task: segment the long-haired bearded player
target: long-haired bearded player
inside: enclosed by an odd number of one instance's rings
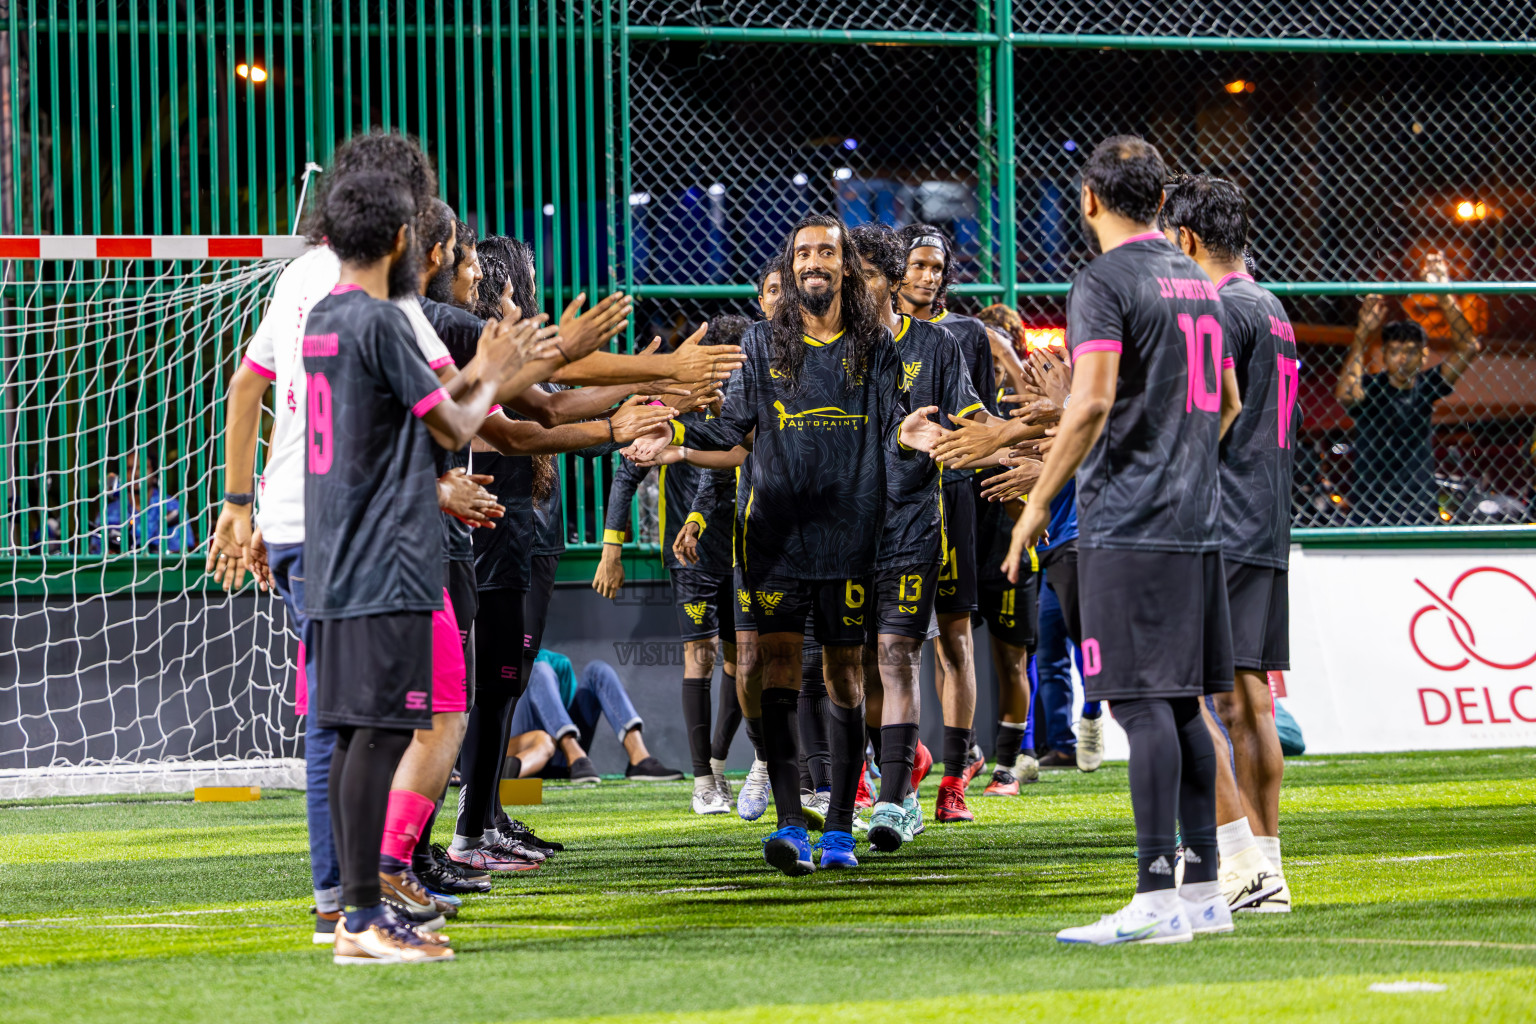
[[[678,422],[656,442],[719,450],[733,449],[754,430],[754,474],[743,522],[743,567],[763,659],[762,732],[779,828],[765,840],[765,859],[789,875],[814,871],[800,796],[797,692],[801,684],[803,638],[809,613],[815,638],[825,647],[825,678],[832,704],[833,783],[827,830],[833,831],[833,816],[845,803],[850,818],[860,765],[864,736],[862,649],[873,606],[870,579],[885,513],[885,456],[897,442],[899,363],[890,336],[863,283],[861,263],[840,220],[813,214],[796,224],[784,246],[784,293],[769,323],[752,326],[742,340],[747,365],[728,383],[720,417],[685,427]]]

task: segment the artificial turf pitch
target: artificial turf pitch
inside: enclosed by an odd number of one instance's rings
[[[1178,945],[1103,949],[1058,946],[1053,931],[1119,908],[1134,885],[1133,836],[1123,763],[1093,773],[1050,772],[1016,799],[973,798],[975,824],[934,826],[895,856],[860,852],[861,869],[788,880],[763,865],[759,841],[772,825],[688,813],[689,784],[605,783],[593,790],[546,786],[546,803],[522,815],[536,830],[569,846],[539,870],[499,880],[492,895],[470,898],[451,927],[456,963],[405,967],[338,967],[311,941],[303,795],[270,790],[258,804],[199,804],[174,796],[0,803],[0,1020],[23,1022],[465,1021],[562,1020],[897,1024],[932,1021],[1480,1021],[1536,1021],[1536,752],[1515,751],[1305,758],[1288,761],[1282,820],[1285,868],[1298,905],[1291,915],[1240,915],[1237,933]],[[1373,983],[1430,982],[1444,991],[1372,992]],[[931,813],[933,781],[922,789]]]

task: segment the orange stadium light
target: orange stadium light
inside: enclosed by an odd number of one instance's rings
[[[1488,206],[1482,201],[1462,200],[1455,206],[1455,216],[1460,220],[1465,221],[1482,220],[1486,218],[1488,213]]]
[[[262,67],[239,63],[235,70],[238,77],[244,78],[258,84],[266,81],[269,75]]]
[[[1224,88],[1229,94],[1236,95],[1246,92],[1251,93],[1255,91],[1256,86],[1253,82],[1241,79],[1238,79],[1227,83],[1226,82]]]
[[[1026,326],[1024,330],[1026,354],[1032,353],[1040,349],[1065,349],[1065,330],[1061,327],[1032,327]]]

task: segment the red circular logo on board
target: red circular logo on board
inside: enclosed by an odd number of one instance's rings
[[[1500,670],[1518,670],[1536,663],[1536,589],[1515,573],[1498,567],[1484,566],[1468,570],[1456,578],[1442,596],[1420,579],[1414,581],[1433,602],[1417,610],[1410,620],[1409,635],[1414,651],[1426,664],[1441,671],[1455,672],[1475,662]],[[1511,623],[1524,624],[1512,629]]]

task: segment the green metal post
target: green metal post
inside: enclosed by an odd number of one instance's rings
[[[982,257],[982,277],[987,282],[997,281],[1001,267],[1001,261],[995,247],[992,212],[994,203],[995,135],[993,93],[993,68],[996,46],[978,46],[976,50],[977,70],[976,104],[977,110],[977,187],[979,246]],[[992,31],[990,0],[977,0],[977,27],[979,32],[988,33]]]
[[[1015,174],[1016,166],[1014,106],[1014,54],[1012,44],[1012,12],[1010,0],[996,0],[996,28],[998,39],[996,46],[997,128],[998,185],[999,193],[999,269],[1004,290],[1002,302],[1011,307],[1017,306],[1017,208]]]

